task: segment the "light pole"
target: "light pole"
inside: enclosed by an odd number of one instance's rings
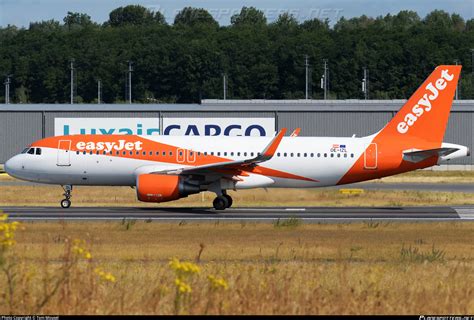
[[[9,75],[8,74],[4,83],[5,85],[5,104],[9,104],[10,102],[10,86],[11,82],[10,78],[11,76]]]
[[[133,70],[132,66],[133,62],[132,61],[128,61],[128,90],[129,100],[129,104],[132,104],[132,74]]]
[[[472,66],[471,75],[471,81],[472,97],[470,98],[474,99],[474,48],[472,48],[470,49],[471,53],[471,68]]]
[[[365,101],[366,100],[367,100],[369,96],[369,70],[365,67],[363,68],[364,72],[364,76],[362,80],[362,91],[364,94]]]
[[[305,55],[305,99],[307,100],[309,96],[308,92],[309,86],[308,81],[309,83],[309,74],[308,69],[309,65],[308,60],[308,55]]]
[[[98,98],[98,104],[101,104],[101,81],[102,80],[98,79],[98,96],[97,94]]]
[[[227,74],[223,73],[223,100],[226,100],[227,92],[227,82],[226,75]]]
[[[321,79],[321,87],[324,91],[324,100],[326,100],[328,95],[328,69],[327,64],[328,60],[327,59],[323,59],[324,65],[324,72]]]
[[[472,48],[471,50],[470,48],[471,54],[471,64],[472,70],[471,72],[474,76],[474,48]]]
[[[72,58],[70,61],[70,104],[74,104],[74,61],[76,61]]]
[[[458,100],[459,87],[460,83],[459,79],[456,87],[455,96],[455,100]],[[458,59],[456,59],[454,60],[456,67],[458,64]]]

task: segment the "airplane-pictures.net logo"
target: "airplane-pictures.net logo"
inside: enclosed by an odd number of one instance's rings
[[[125,140],[119,140],[116,142],[78,142],[76,145],[77,150],[82,151],[105,151],[109,153],[112,151],[120,151],[124,150],[127,151],[138,150],[136,151],[142,150],[142,146],[143,142],[139,141],[135,142],[128,142]]]
[[[404,134],[408,132],[410,128],[414,125],[418,118],[422,117],[425,112],[429,112],[432,108],[432,104],[431,102],[436,100],[439,96],[440,92],[446,88],[448,83],[454,79],[454,75],[450,75],[448,70],[442,70],[440,78],[436,80],[434,86],[431,81],[425,88],[428,92],[423,95],[419,100],[417,104],[412,108],[411,112],[406,114],[403,121],[399,122],[397,126],[398,133]]]

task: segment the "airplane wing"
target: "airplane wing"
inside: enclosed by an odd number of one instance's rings
[[[242,160],[224,162],[214,163],[199,166],[178,168],[149,172],[152,174],[168,174],[172,175],[191,174],[205,174],[211,172],[215,174],[219,172],[224,173],[231,174],[236,171],[239,171],[252,166],[255,166],[260,163],[270,160],[274,155],[286,132],[286,128],[283,128],[272,140],[263,151],[253,158]]]
[[[443,157],[441,156],[446,156],[459,150],[458,148],[453,148],[444,147],[440,148],[422,150],[412,149],[404,151],[403,152],[403,159],[407,161],[415,163],[420,162],[430,157],[434,156]]]

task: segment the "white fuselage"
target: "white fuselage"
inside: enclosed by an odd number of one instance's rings
[[[72,185],[102,185],[135,186],[137,174],[160,169],[169,169],[198,164],[202,158],[212,155],[230,160],[240,160],[254,157],[271,141],[271,137],[221,137],[161,136],[149,137],[145,138],[163,144],[179,147],[172,155],[163,156],[161,150],[149,150],[145,147],[139,153],[153,154],[152,159],[141,159],[125,158],[120,156],[87,151],[71,151],[67,154],[55,148],[42,147],[41,155],[21,154],[14,157],[7,164],[9,174],[25,180],[51,184]],[[319,187],[335,185],[362,155],[373,137],[356,138],[320,137],[287,137],[282,140],[273,158],[263,164],[263,167],[307,178],[308,180],[288,178],[280,175],[272,176],[249,174],[231,188],[272,187]],[[180,148],[184,150],[192,150],[194,154],[187,151],[180,154]]]

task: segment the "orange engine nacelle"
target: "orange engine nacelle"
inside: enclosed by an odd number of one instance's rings
[[[155,203],[171,201],[186,197],[190,194],[199,193],[200,191],[199,186],[193,185],[185,182],[183,178],[178,176],[172,175],[146,174],[142,174],[137,177],[136,187],[138,200],[145,202],[155,202]]]

